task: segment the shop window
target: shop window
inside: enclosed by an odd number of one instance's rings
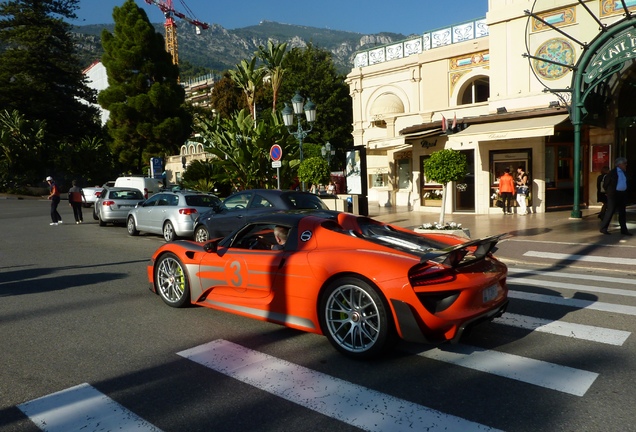
[[[388,174],[372,174],[370,183],[372,188],[380,188],[388,186]]]
[[[396,161],[397,165],[398,177],[398,189],[410,189],[411,187],[412,172],[411,165],[411,159],[400,159]]]
[[[489,77],[480,76],[467,83],[464,88],[460,93],[459,98],[459,105],[465,105],[488,101],[489,95]]]

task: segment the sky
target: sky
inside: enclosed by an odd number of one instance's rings
[[[228,30],[255,25],[262,21],[267,21],[368,34],[383,32],[400,33],[406,35],[417,34],[481,17],[485,17],[489,0],[400,0],[395,2],[380,0],[333,0],[301,1],[279,0],[272,2],[260,0],[245,0],[238,2],[230,1],[216,2],[208,0],[172,0],[174,9],[192,18],[211,24],[217,24]],[[76,25],[99,24],[108,24],[113,22],[112,13],[114,7],[122,5],[126,0],[80,0],[77,14],[79,19],[71,23]],[[148,4],[145,0],[135,0],[138,5],[144,9],[152,23],[164,23],[163,14],[157,6]],[[164,3],[166,0],[154,0]]]

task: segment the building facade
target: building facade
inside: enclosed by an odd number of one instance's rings
[[[491,0],[483,18],[424,33],[408,40],[358,53],[352,70],[347,77],[353,102],[353,145],[366,147],[369,206],[407,206],[416,211],[439,212],[441,186],[427,180],[423,162],[435,151],[449,147],[462,152],[467,157],[469,172],[465,179],[449,188],[445,211],[484,214],[502,211],[495,206],[499,177],[506,167],[514,172],[519,165],[531,174],[532,185],[529,207],[533,213],[552,209],[596,205],[596,178],[603,166],[612,166],[614,157],[623,156],[636,161],[636,152],[628,145],[635,138],[631,127],[636,119],[630,100],[636,88],[633,61],[629,54],[619,55],[618,51],[635,54],[636,40],[629,38],[636,6],[636,0],[615,1],[517,0]],[[599,58],[612,58],[611,70],[600,68],[598,83],[588,78]],[[611,40],[623,36],[623,47],[611,48]],[[577,78],[583,82],[574,93]],[[581,61],[597,57],[584,65]]]

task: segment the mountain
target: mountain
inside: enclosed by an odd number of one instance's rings
[[[278,43],[287,42],[288,48],[303,47],[310,43],[317,47],[330,51],[333,57],[334,63],[339,72],[346,74],[351,70],[355,53],[362,49],[386,44],[408,38],[404,34],[384,33],[365,35],[357,33],[263,21],[257,25],[232,30],[228,30],[216,24],[196,35],[194,27],[181,22],[177,30],[177,38],[180,61],[221,72],[233,68],[244,59],[251,59],[260,46],[266,46],[269,39]],[[114,24],[80,26],[75,28],[78,49],[83,63],[87,66],[100,58],[103,53],[100,36],[103,29],[114,32]],[[163,24],[153,24],[157,32],[165,35]]]

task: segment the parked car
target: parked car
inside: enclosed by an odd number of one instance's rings
[[[167,191],[155,194],[131,210],[127,217],[127,229],[129,235],[138,235],[140,231],[162,235],[166,241],[172,241],[179,237],[192,238],[195,218],[201,213],[211,209],[219,208],[222,204],[221,200],[213,194],[186,191],[172,192]]]
[[[507,267],[493,256],[495,245],[503,235],[468,241],[457,236],[441,234],[424,234],[348,213],[315,211],[311,212],[279,212],[260,217],[222,239],[215,239],[202,244],[190,241],[178,241],[161,246],[153,255],[147,271],[152,288],[168,306],[177,307],[195,304],[244,316],[277,323],[300,330],[325,335],[337,351],[355,358],[375,357],[387,350],[397,338],[422,343],[459,340],[463,332],[475,325],[502,315],[508,305]],[[287,230],[288,237],[281,250],[272,246],[281,229]]]
[[[107,187],[102,189],[99,197],[95,203],[94,210],[94,219],[99,221],[99,226],[104,226],[108,223],[126,223],[129,212],[139,203],[144,201],[143,194],[138,189],[132,188],[122,188],[115,187],[109,188]]]
[[[311,193],[292,190],[254,189],[236,193],[225,199],[221,207],[212,209],[205,213],[201,214],[195,222],[194,233],[194,239],[198,242],[204,242],[215,237],[223,237],[258,216],[265,214],[283,210],[327,210],[328,208],[319,197]]]
[[[96,201],[99,197],[103,188],[110,187],[114,186],[114,181],[108,181],[101,186],[89,187],[83,187],[82,189],[84,193],[85,199],[84,207],[90,207],[94,205]]]
[[[141,191],[145,199],[147,199],[154,194],[158,192],[163,188],[163,184],[160,180],[153,178],[137,176],[129,176],[125,177],[118,177],[115,182],[115,187],[122,187],[135,188]]]

